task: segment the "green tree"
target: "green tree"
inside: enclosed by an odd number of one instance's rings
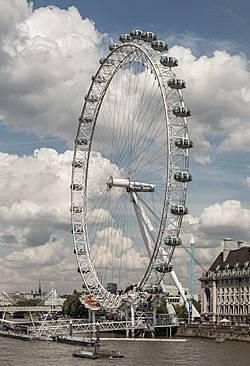
[[[73,294],[68,296],[63,305],[63,314],[64,314],[72,318],[84,318],[88,317],[88,311],[85,307],[80,301],[79,298],[81,294],[81,293],[74,290]]]
[[[40,304],[41,303],[41,299],[30,299],[20,298],[16,301],[16,305],[19,306],[36,306]]]
[[[192,302],[194,306],[199,313],[201,312],[201,303],[200,302],[195,300],[194,298],[192,301]]]
[[[157,314],[163,314],[167,313],[166,304],[165,300],[163,300],[159,303],[159,307],[158,305],[156,312],[157,310]]]
[[[188,318],[188,313],[185,305],[183,304],[181,305],[179,304],[174,305],[174,306],[176,313],[177,317],[180,318]],[[197,311],[200,313],[201,309],[201,305],[200,302],[199,302],[194,299],[192,299],[192,302]]]
[[[174,306],[176,313],[176,314],[178,318],[182,318],[183,319],[188,317],[187,309],[186,308],[184,304],[180,305],[181,304],[178,304],[174,305]]]

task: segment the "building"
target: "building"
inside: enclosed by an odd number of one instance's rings
[[[223,250],[217,257],[206,273],[203,273],[201,279],[202,297],[201,295],[202,305],[202,314],[203,318],[217,322],[225,318],[235,323],[247,323],[250,319],[250,303],[249,299],[250,293],[250,246],[242,246],[242,242],[238,240],[236,249],[229,250],[228,243],[232,239],[224,239],[224,245]]]
[[[184,302],[178,291],[177,287],[174,285],[166,285],[164,286],[164,290],[168,295],[168,303],[175,305],[182,305]],[[189,289],[187,288],[183,288],[186,296],[188,300],[190,298]],[[196,294],[192,296],[197,302],[198,300],[198,295]]]
[[[5,292],[1,292],[0,295],[0,307],[4,307],[6,306],[13,305],[13,302],[9,295]]]

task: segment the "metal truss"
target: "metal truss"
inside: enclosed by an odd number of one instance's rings
[[[40,323],[36,322],[36,325],[29,328],[29,334],[33,337],[41,337],[43,336],[50,337],[62,335],[68,335],[71,328],[73,334],[95,333],[97,323],[90,323],[81,319],[73,319],[71,320],[63,320],[45,321]],[[130,321],[110,321],[98,322],[99,328],[101,332],[110,332],[132,330],[144,330],[151,326],[158,327],[158,328],[162,327],[173,326],[170,318],[167,315],[166,317],[162,317],[158,323],[154,325],[153,318],[136,318],[134,322]]]

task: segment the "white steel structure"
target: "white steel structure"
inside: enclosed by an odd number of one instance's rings
[[[112,294],[105,289],[104,282],[115,282],[122,288],[133,291],[133,299],[138,298],[146,293],[156,293],[161,291],[161,286],[165,274],[171,271],[170,263],[175,247],[181,244],[179,236],[183,216],[189,212],[185,205],[187,185],[192,179],[189,169],[188,151],[193,145],[188,134],[187,118],[191,115],[189,108],[185,105],[182,92],[186,85],[184,81],[177,78],[172,69],[179,65],[175,58],[168,55],[166,42],[157,40],[154,33],[135,30],[120,37],[121,44],[110,44],[110,54],[100,60],[100,66],[94,76],[87,94],[79,121],[72,166],[71,201],[72,227],[74,243],[74,250],[84,285],[100,305],[107,309],[118,308],[124,299],[124,293]]]

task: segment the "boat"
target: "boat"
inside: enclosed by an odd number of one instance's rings
[[[216,343],[224,343],[225,342],[225,338],[224,335],[220,334],[222,335],[217,335],[216,339]]]
[[[92,351],[81,350],[81,351],[72,353],[74,354],[71,355],[76,358],[86,358],[90,359],[107,358],[111,358],[109,359],[118,358],[124,358],[124,354],[123,356],[120,352],[112,351],[108,351],[108,350],[92,352]]]
[[[72,355],[73,357],[78,358],[96,359],[98,358],[97,354],[93,352],[89,351],[81,350],[83,351],[78,352],[74,352]]]

